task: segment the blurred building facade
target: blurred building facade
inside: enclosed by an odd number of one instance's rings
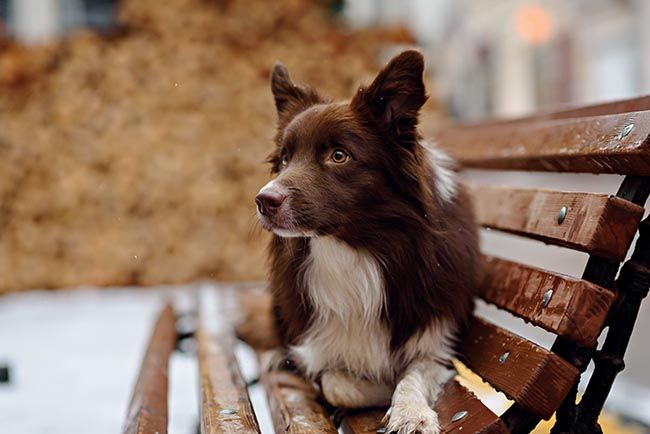
[[[650,2],[645,0],[468,0],[345,0],[343,15],[352,26],[361,27],[376,24],[404,24],[413,31],[428,55],[429,67],[437,84],[436,93],[452,118],[475,119],[494,116],[513,116],[564,103],[579,103],[628,97],[650,92],[650,26]],[[38,43],[80,26],[88,26],[104,29],[112,23],[115,0],[0,0],[0,16],[8,32],[29,43]]]
[[[115,0],[0,0],[0,30],[4,27],[4,31],[27,43],[39,43],[44,42],[54,37],[60,36],[77,27],[88,26],[99,29],[104,29],[110,26],[113,20],[113,13]]]
[[[355,27],[381,22],[403,22],[413,29],[429,56],[438,86],[438,93],[454,118],[475,119],[490,116],[512,116],[563,103],[580,103],[629,97],[650,92],[650,3],[646,0],[502,0],[497,2],[489,0],[407,0],[396,2],[389,0],[348,0],[347,18]]]

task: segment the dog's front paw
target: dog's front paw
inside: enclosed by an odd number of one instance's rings
[[[427,405],[420,403],[399,403],[393,405],[388,411],[384,418],[387,433],[408,434],[440,434],[440,429],[436,412]]]

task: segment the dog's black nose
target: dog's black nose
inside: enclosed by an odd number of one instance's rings
[[[269,216],[275,214],[280,206],[281,206],[286,197],[285,195],[277,191],[270,189],[265,189],[256,196],[255,202],[259,211],[262,215]]]

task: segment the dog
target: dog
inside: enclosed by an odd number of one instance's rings
[[[419,112],[427,99],[423,80],[424,58],[418,51],[408,50],[391,59],[369,86],[359,88],[349,102],[331,102],[311,87],[294,83],[282,63],[275,64],[270,77],[278,118],[274,149],[268,159],[274,178],[260,190],[255,199],[258,217],[263,228],[273,233],[269,248],[270,284],[274,317],[281,345],[266,357],[268,366],[289,358],[305,376],[318,384],[325,400],[335,407],[352,408],[390,406],[385,418],[387,432],[435,434],[441,430],[433,406],[445,383],[455,375],[451,363],[457,338],[473,308],[473,297],[481,276],[477,229],[469,199],[454,169],[454,162],[434,145],[423,140],[417,130]]]

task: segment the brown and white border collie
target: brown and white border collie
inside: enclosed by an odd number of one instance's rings
[[[319,383],[325,399],[334,406],[350,408],[391,405],[386,417],[387,430],[402,433],[439,433],[439,425],[433,405],[443,385],[453,374],[450,363],[457,334],[469,316],[480,267],[476,227],[468,198],[453,169],[451,159],[421,138],[417,130],[419,111],[427,98],[423,81],[423,57],[418,51],[406,51],[391,60],[368,87],[360,88],[349,103],[331,103],[310,87],[294,84],[287,71],[279,62],[272,70],[271,85],[278,114],[276,146],[269,158],[275,178],[261,189],[255,200],[261,225],[274,234],[270,246],[270,281],[275,319],[282,345],[270,359],[290,358],[307,377]]]

